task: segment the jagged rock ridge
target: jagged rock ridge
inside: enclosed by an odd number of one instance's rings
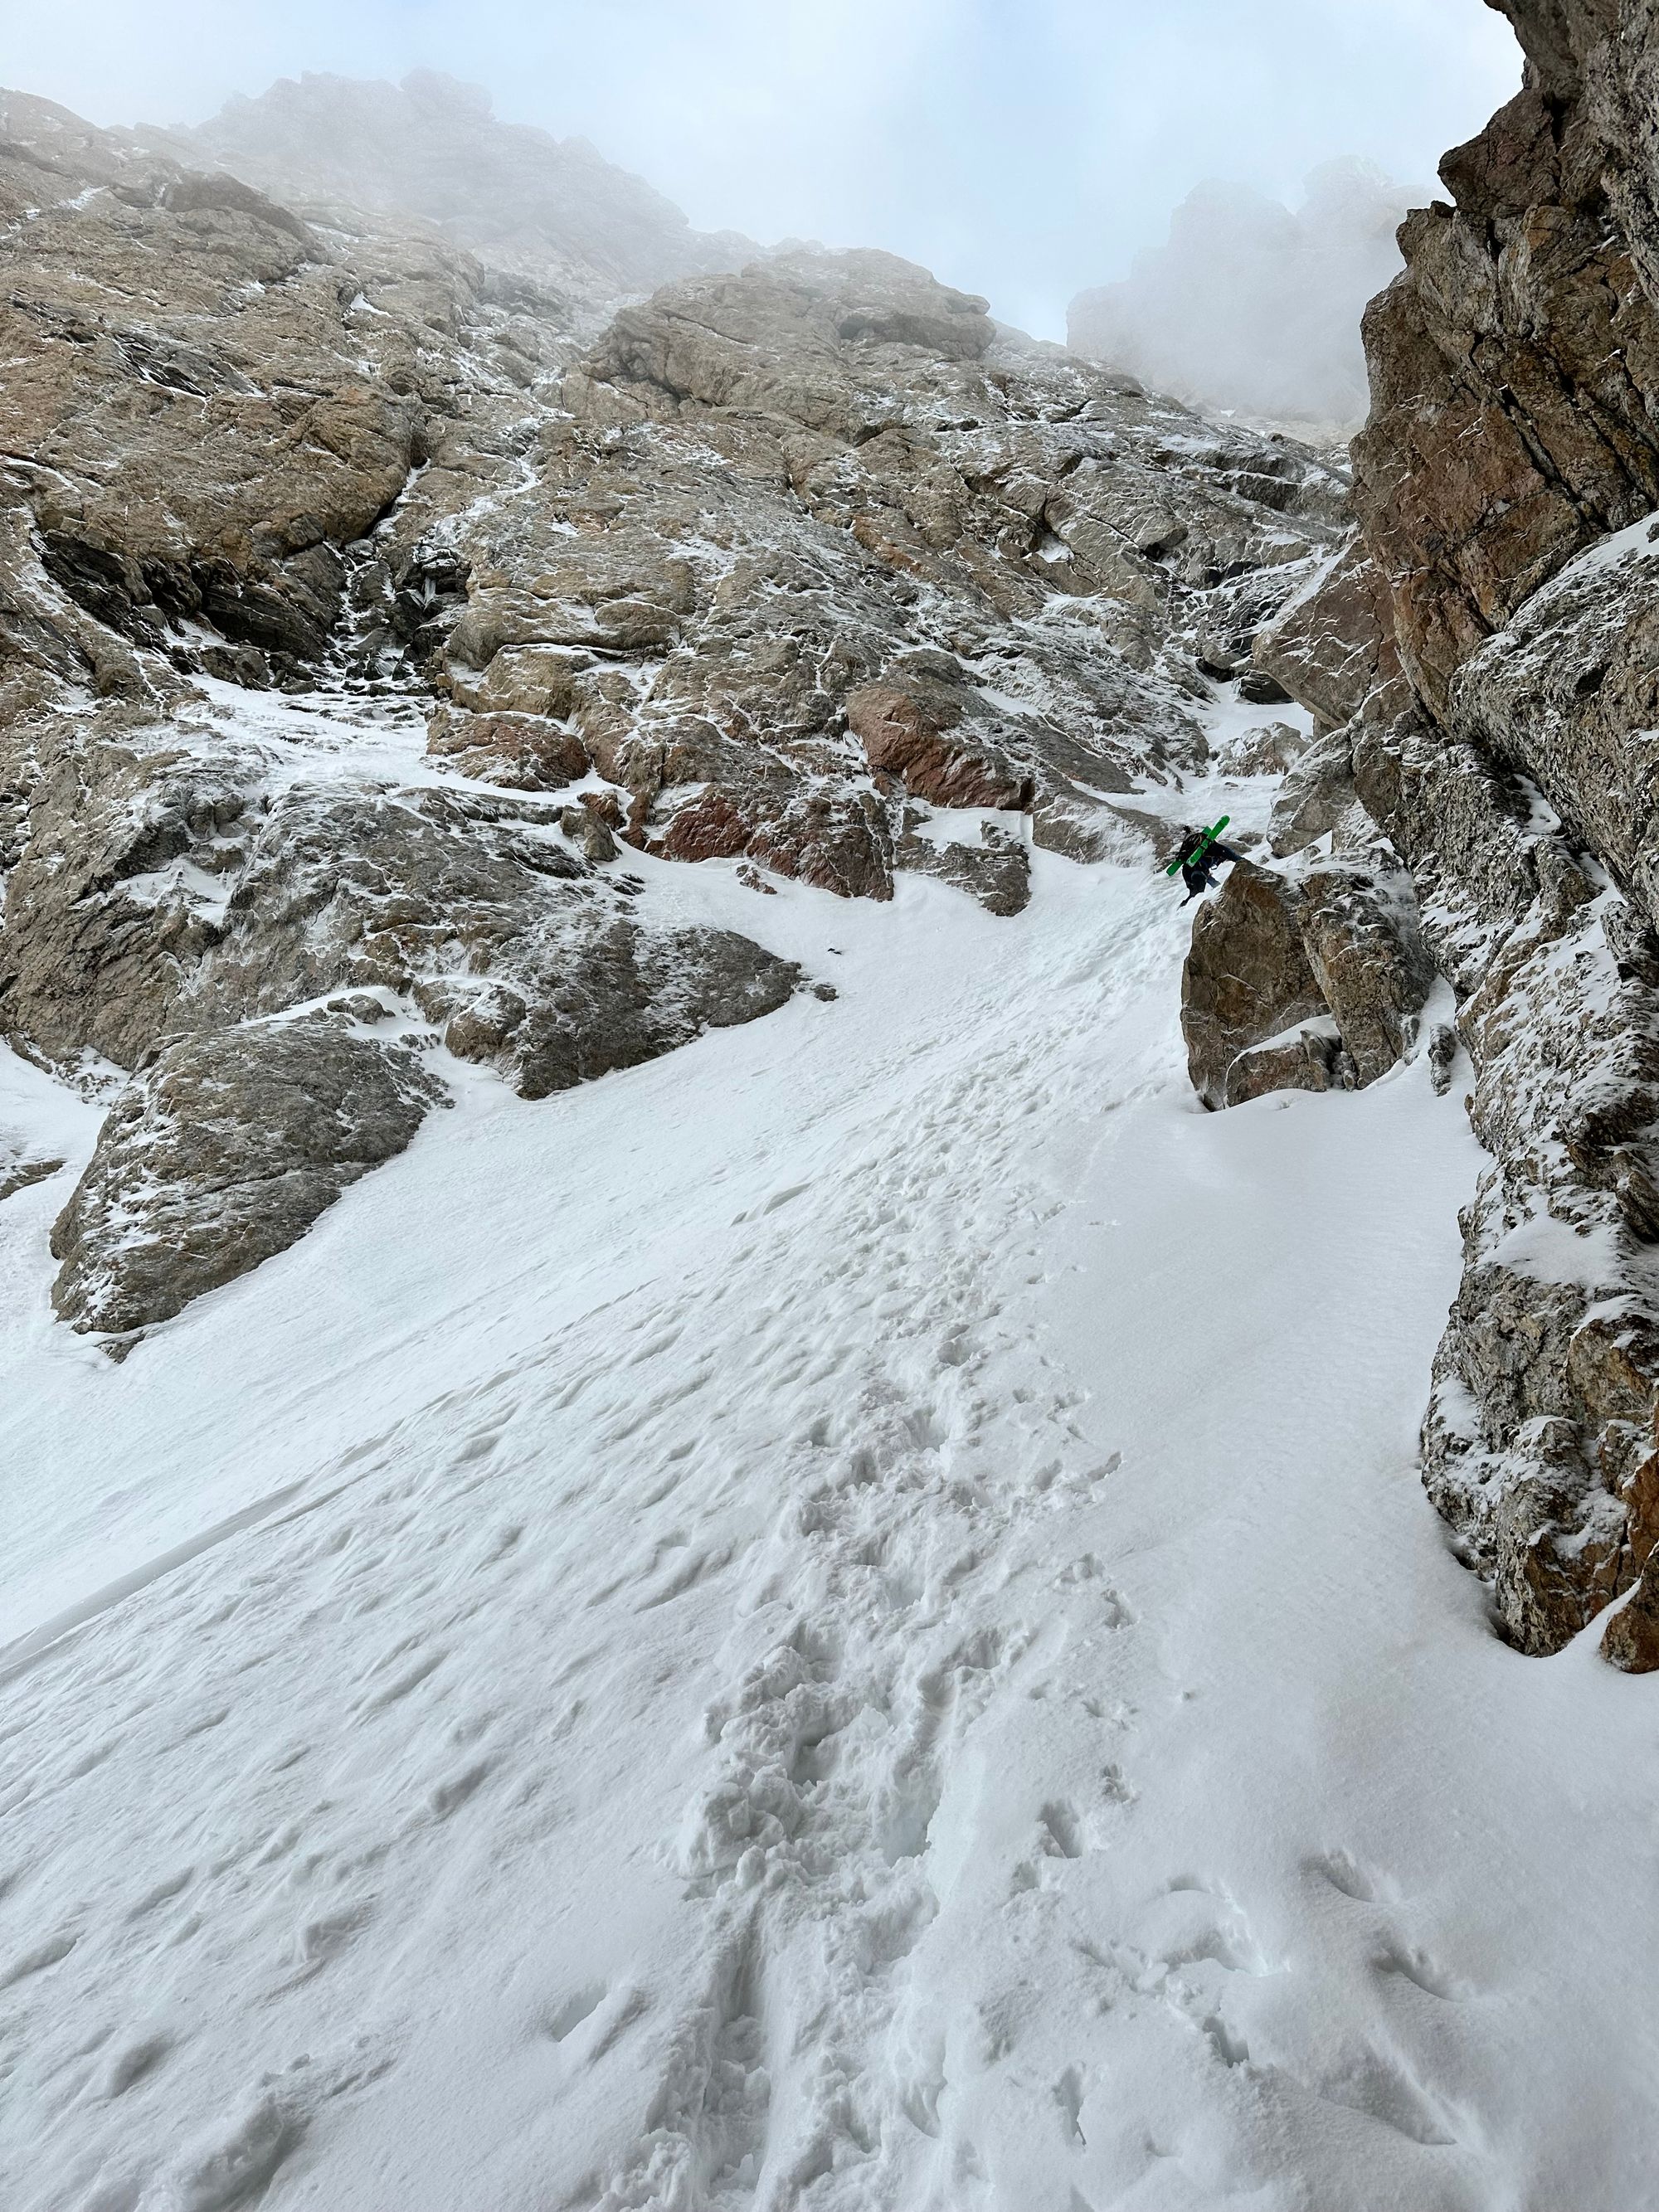
[[[1438,1355],[1424,1439],[1425,1482],[1471,1564],[1491,1579],[1501,1629],[1525,1651],[1552,1652],[1635,1583],[1634,1599],[1609,1622],[1603,1647],[1623,1667],[1656,1667],[1659,1528],[1659,871],[1654,864],[1652,608],[1659,568],[1659,140],[1652,124],[1659,25],[1646,5],[1504,0],[1528,57],[1523,91],[1441,170],[1452,199],[1413,214],[1401,234],[1407,269],[1365,316],[1373,411],[1354,448],[1358,544],[1257,639],[1259,660],[1316,713],[1325,736],[1286,784],[1277,842],[1287,853],[1329,836],[1344,862],[1380,885],[1409,869],[1423,939],[1456,997],[1456,1033],[1474,1066],[1470,1116],[1493,1162],[1466,1218],[1464,1279]]]
[[[194,166],[224,169],[286,202],[301,202],[319,215],[336,206],[425,221],[489,265],[553,287],[589,310],[688,275],[742,265],[760,250],[738,233],[698,234],[675,205],[641,179],[607,161],[586,142],[499,120],[486,90],[431,71],[416,70],[397,85],[312,73],[279,81],[257,99],[234,98],[217,116],[194,128],[134,133],[136,138]]]

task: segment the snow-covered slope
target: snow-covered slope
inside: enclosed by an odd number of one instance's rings
[[[917,877],[884,908],[788,884],[763,905],[765,941],[841,990],[534,1105],[481,1071],[398,1158],[258,1273],[201,1299],[123,1366],[45,1320],[46,1230],[92,1129],[14,1062],[5,1117],[71,1163],[0,1213],[8,1594],[0,1950],[7,2201],[34,2212],[616,2208],[1285,2208],[1632,2212],[1648,2194],[1655,1935],[1617,1900],[1650,1877],[1656,1756],[1642,1690],[1580,1649],[1526,1662],[1496,1641],[1421,1496],[1413,1457],[1424,1371],[1459,1272],[1455,1216],[1479,1165],[1456,1097],[1436,1100],[1420,1060],[1356,1095],[1284,1093],[1206,1116],[1186,1088],[1175,1006],[1186,925],[1161,877],[1035,854],[1034,903],[1012,921]],[[642,857],[647,895],[754,931],[758,902],[720,866],[682,870]]]

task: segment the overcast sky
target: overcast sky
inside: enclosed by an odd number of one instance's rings
[[[674,198],[700,227],[889,246],[991,298],[996,313],[1044,336],[1063,337],[1065,303],[1075,290],[1124,275],[1136,250],[1163,238],[1170,209],[1202,178],[1237,179],[1294,201],[1304,174],[1326,158],[1357,153],[1426,191],[1440,151],[1471,135],[1519,84],[1519,56],[1507,24],[1479,0],[0,0],[0,71],[13,88],[46,94],[100,123],[199,121],[230,96],[308,70],[395,76],[416,65],[445,70],[489,87],[501,116],[589,139]]]

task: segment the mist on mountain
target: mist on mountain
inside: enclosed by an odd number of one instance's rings
[[[1365,302],[1390,283],[1401,266],[1395,234],[1411,202],[1427,196],[1407,191],[1371,163],[1347,157],[1322,164],[1306,179],[1301,206],[1292,209],[1251,187],[1212,179],[1200,184],[1173,213],[1167,241],[1138,257],[1127,280],[1082,292],[1070,304],[1067,331],[1073,348],[1200,406],[1339,434],[1351,432],[1365,416],[1368,390],[1358,323]]]

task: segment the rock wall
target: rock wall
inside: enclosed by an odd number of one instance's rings
[[[1201,717],[1221,680],[1282,696],[1250,665],[1253,640],[1340,539],[1346,481],[1295,443],[1214,426],[1125,380],[997,328],[983,303],[884,253],[799,254],[723,269],[742,242],[697,240],[665,204],[586,153],[500,127],[454,87],[305,81],[187,135],[100,132],[47,102],[0,94],[0,465],[10,503],[0,515],[0,1024],[11,1043],[111,1103],[96,1154],[56,1231],[58,1310],[116,1350],[290,1244],[356,1178],[404,1146],[469,1063],[538,1099],[782,1007],[806,979],[755,933],[686,922],[656,864],[716,868],[760,894],[790,878],[841,896],[889,899],[900,872],[927,873],[1009,918],[1030,899],[1033,844],[1085,861],[1165,837],[1135,796],[1206,762]]]
[[[1472,1062],[1471,1120],[1492,1162],[1464,1222],[1465,1275],[1437,1360],[1424,1441],[1425,1481],[1469,1563],[1491,1580],[1499,1628],[1524,1651],[1553,1652],[1636,1584],[1603,1644],[1621,1667],[1659,1666],[1659,1560],[1647,1566],[1659,1535],[1659,866],[1656,855],[1654,602],[1659,540],[1659,18],[1645,0],[1504,0],[1528,58],[1523,90],[1441,169],[1451,199],[1412,215],[1401,234],[1407,268],[1364,317],[1373,409],[1354,448],[1357,544],[1257,638],[1258,658],[1321,719],[1316,766],[1280,803],[1292,845],[1304,827],[1376,868],[1409,869],[1425,945],[1457,996],[1456,1032]]]

